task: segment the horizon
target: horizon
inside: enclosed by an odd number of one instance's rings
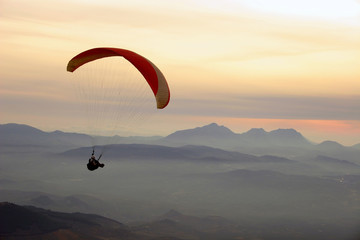
[[[224,127],[228,129],[234,133],[235,134],[243,134],[248,132],[254,129],[259,129],[263,130],[267,133],[268,133],[280,130],[293,130],[298,133],[304,138],[312,144],[316,145],[321,144],[325,142],[335,142],[345,147],[352,147],[360,144],[360,142],[350,145],[346,145],[342,143],[332,139],[327,139],[319,142],[315,141],[314,141],[306,136],[300,131],[296,129],[292,128],[280,128],[269,130],[267,130],[263,128],[251,128],[246,131],[240,132],[233,131],[232,129],[227,126],[218,124],[219,123],[213,122],[208,124],[200,126],[194,126],[191,128],[183,129],[179,129],[172,132],[166,135],[131,135],[127,136],[121,135],[115,134],[117,135],[92,135],[88,133],[84,132],[77,132],[73,131],[71,132],[63,131],[58,129],[50,130],[46,130],[32,126],[28,124],[20,123],[0,123],[0,125],[13,124],[17,125],[21,125],[31,127],[47,133],[52,133],[58,131],[65,133],[70,133],[83,134],[96,137],[126,137],[124,138],[131,137],[166,137],[170,135],[179,131],[190,130],[207,127],[215,124],[217,128],[218,127]]]
[[[281,128],[295,129],[316,143],[330,139],[346,146],[351,146],[360,143],[360,89],[358,60],[360,56],[360,0],[349,0],[330,2],[322,0],[295,0],[290,3],[284,0],[258,1],[245,0],[235,1],[230,0],[218,1],[186,0],[181,2],[158,0],[149,2],[144,0],[128,1],[55,0],[45,1],[3,0],[1,4],[2,9],[0,29],[0,57],[7,60],[1,62],[0,97],[2,122],[21,122],[46,131],[90,132],[97,128],[97,133],[120,135],[167,135],[179,129],[187,129],[213,122],[226,126],[236,132],[242,132],[252,128],[262,128],[266,130]],[[138,119],[126,118],[111,126],[106,123],[102,125],[87,122],[97,111],[84,109],[86,100],[79,98],[79,88],[71,80],[73,75],[65,70],[68,61],[80,52],[96,47],[114,47],[128,49],[148,58],[159,68],[166,78],[170,87],[171,97],[169,105],[163,110],[153,111],[147,116]],[[105,108],[112,109],[114,102],[105,99],[103,103]],[[143,94],[150,104],[155,103],[150,91],[150,95]],[[118,110],[118,116],[128,115],[127,108]],[[80,91],[87,91],[80,87]]]

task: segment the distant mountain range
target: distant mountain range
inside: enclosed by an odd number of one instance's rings
[[[132,144],[117,144],[113,145],[108,145],[106,152],[106,157],[119,160],[144,160],[171,161],[181,161],[185,162],[187,161],[201,163],[286,163],[290,164],[296,162],[285,158],[267,155],[261,156],[255,156],[234,151],[230,151],[204,146],[189,145],[178,147],[171,147],[158,145]],[[92,151],[92,147],[82,147],[58,154],[66,158],[74,158],[81,159],[84,155],[87,156]]]
[[[11,151],[16,147],[16,151],[21,151],[21,149],[36,151],[62,152],[71,149],[107,143],[108,144],[136,144],[157,145],[164,146],[160,154],[167,157],[174,154],[174,149],[165,147],[203,146],[222,149],[233,152],[229,155],[234,155],[234,152],[257,156],[270,155],[288,158],[292,158],[306,155],[315,158],[319,155],[327,156],[341,160],[355,161],[360,164],[358,157],[360,154],[360,143],[351,147],[346,147],[334,141],[326,141],[319,144],[315,144],[306,139],[302,134],[293,129],[279,129],[268,132],[263,129],[258,129],[254,128],[244,133],[235,133],[228,128],[214,123],[201,127],[177,131],[165,137],[122,137],[118,136],[108,137],[95,137],[84,134],[72,133],[67,133],[59,131],[49,132],[45,132],[27,125],[24,125],[11,123],[0,125],[0,143],[2,152]],[[187,148],[178,150],[177,154],[184,154],[191,149]],[[203,152],[211,152],[211,149],[202,149]],[[147,157],[151,147],[147,147]],[[137,155],[141,154],[141,151],[137,150]],[[208,156],[209,157],[216,157],[216,155]],[[156,154],[156,150],[151,153]],[[166,151],[171,151],[167,155]],[[141,146],[145,149],[145,145]]]
[[[37,150],[40,148],[44,150],[63,150],[76,147],[87,146],[92,143],[92,137],[84,134],[72,133],[67,133],[59,131],[49,132],[45,132],[30,126],[22,124],[8,123],[10,124],[6,124],[0,125],[0,144],[3,148],[6,147],[10,148],[15,146],[16,147],[22,147],[27,149],[31,149]]]
[[[0,144],[4,146],[12,145],[37,146],[46,146],[50,145],[67,146],[86,146],[95,141],[114,143],[134,143],[155,142],[162,143],[166,145],[186,145],[223,146],[227,148],[232,147],[238,147],[244,145],[269,146],[311,146],[315,145],[308,140],[300,133],[293,129],[279,129],[268,132],[261,128],[254,128],[244,133],[235,133],[225,126],[220,126],[215,123],[196,128],[177,131],[165,137],[153,136],[155,137],[123,137],[119,136],[105,137],[95,137],[84,134],[74,133],[68,133],[60,131],[46,132],[30,126],[22,124],[8,123],[10,124],[0,124]],[[333,141],[326,141],[318,145],[321,146],[325,145],[342,146],[342,145]],[[360,148],[360,143],[353,146],[355,148]]]
[[[360,157],[360,146],[347,147],[333,141],[326,141],[315,145],[294,129],[280,129],[269,132],[262,129],[252,129],[244,133],[235,133],[226,127],[213,123],[202,127],[177,131],[165,137],[94,137],[79,133],[47,132],[25,125],[15,124],[0,125],[0,203],[0,226],[0,239],[20,240],[49,239],[122,239],[129,240],[170,239],[174,240],[197,239],[346,239],[347,234],[358,232],[359,217],[358,213]],[[85,166],[93,148],[94,143],[97,157],[104,150],[103,160],[105,168],[90,173]]]
[[[232,132],[231,130],[224,126],[220,126],[214,123],[208,125],[191,129],[177,131],[165,137],[162,141],[169,144],[171,143],[176,145],[187,144],[198,144],[209,146],[226,148],[227,149],[234,149],[244,147],[249,147],[253,146],[260,147],[267,147],[271,146],[276,147],[280,146],[285,147],[295,147],[299,146],[304,147],[309,147],[313,145],[298,132],[293,129],[280,129],[269,132],[266,132],[263,128],[257,129],[253,128],[247,132],[240,134]]]

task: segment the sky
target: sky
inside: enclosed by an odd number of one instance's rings
[[[148,58],[159,67],[167,79],[171,93],[171,101],[165,109],[157,111],[147,120],[142,120],[141,127],[134,127],[128,135],[167,135],[178,130],[202,126],[215,122],[241,134],[251,128],[263,128],[268,131],[280,128],[294,128],[311,141],[318,142],[333,140],[349,146],[360,142],[360,0],[221,0],[184,0],[180,1],[166,0],[136,0],[130,1],[116,0],[0,0],[0,123],[23,123],[48,131],[56,130],[86,132],[83,124],[85,116],[78,114],[77,106],[79,98],[75,96],[66,66],[71,58],[82,51],[96,47],[117,47],[132,50]],[[116,134],[122,134],[121,129]]]

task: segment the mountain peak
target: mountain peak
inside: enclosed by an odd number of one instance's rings
[[[189,138],[198,137],[202,137],[217,138],[225,137],[236,134],[233,132],[228,128],[224,126],[220,126],[216,123],[212,123],[201,127],[197,127],[192,129],[180,130],[173,133],[167,136],[167,138],[178,138],[191,137]]]
[[[305,139],[300,132],[299,132],[294,129],[290,128],[291,129],[280,129],[274,130],[269,133],[270,135],[271,136],[285,139],[290,138],[294,139],[297,138],[299,140],[305,140]]]
[[[214,131],[219,131],[217,132],[221,131],[222,132],[233,133],[230,129],[222,125],[221,126],[216,123],[213,123],[206,125],[202,127],[197,128],[200,129],[204,129]]]
[[[270,133],[274,134],[283,135],[292,136],[299,135],[297,136],[302,135],[299,132],[294,129],[290,128],[289,129],[285,129],[279,128],[279,129],[271,131]]]
[[[249,136],[256,137],[263,136],[267,134],[267,132],[262,128],[253,128],[243,134],[246,135],[244,136],[251,137]]]
[[[329,141],[325,141],[317,145],[320,147],[325,148],[341,148],[344,146],[335,141],[331,141],[327,140]]]
[[[2,135],[11,134],[43,134],[46,133],[36,128],[29,126],[30,125],[12,123],[9,123],[5,124],[0,124],[0,131]]]
[[[210,124],[203,126],[206,127],[218,127],[220,126],[216,123],[210,123]]]

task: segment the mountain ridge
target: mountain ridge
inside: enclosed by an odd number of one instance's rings
[[[75,133],[69,133],[60,131],[46,132],[28,125],[12,123],[6,124],[0,124],[0,145],[5,146],[20,146],[30,148],[38,147],[47,149],[48,148],[52,149],[54,148],[65,149],[71,147],[77,146],[77,147],[89,145],[92,141],[90,136],[85,134]]]
[[[225,126],[221,126],[215,123],[212,123],[205,126],[182,130],[177,131],[164,137],[122,137],[118,136],[106,137],[92,137],[86,134],[72,133],[68,133],[60,131],[45,132],[27,125],[21,124],[0,124],[0,137],[1,152],[30,152],[28,151],[38,152],[42,151],[59,153],[77,148],[93,146],[99,138],[98,144],[105,141],[107,143],[102,145],[119,144],[140,144],[164,146],[170,147],[199,146],[204,146],[221,149],[229,151],[258,156],[269,155],[287,158],[291,158],[304,155],[307,151],[311,155],[325,155],[331,157],[354,161],[359,164],[358,156],[360,153],[360,147],[346,147],[334,141],[327,141],[317,144],[312,143],[308,140],[299,132],[294,129],[277,129],[268,132],[261,128],[253,128],[246,132],[242,133],[235,133]]]
[[[241,133],[236,133],[231,130],[223,125],[219,125],[216,123],[211,123],[201,127],[197,127],[189,129],[179,130],[161,138],[166,140],[173,139],[179,137],[187,137],[192,136],[196,134],[200,136],[207,136],[220,138],[229,137],[236,137],[240,136],[249,137],[262,137],[266,136],[275,137],[287,138],[292,137],[299,138],[296,140],[304,141],[310,143],[301,133],[292,128],[286,129],[281,128],[269,131],[270,132],[266,131],[262,128],[252,128],[245,132]],[[47,132],[31,126],[30,125],[14,123],[7,123],[5,124],[0,124],[0,134],[3,136],[14,135],[18,137],[20,135],[23,137],[29,134],[33,134],[51,136],[56,136],[83,137],[85,141],[90,141],[92,137],[86,134],[81,133],[69,132],[65,132],[58,130]],[[147,137],[135,136],[123,137],[116,135],[108,138],[118,138],[122,139],[127,138],[132,139],[135,141],[145,138],[157,140],[162,136]],[[318,145],[327,142],[332,142],[337,144],[343,146],[343,145],[334,141],[327,140],[317,144]],[[352,146],[356,147],[360,146],[360,142],[359,144],[355,144]]]

